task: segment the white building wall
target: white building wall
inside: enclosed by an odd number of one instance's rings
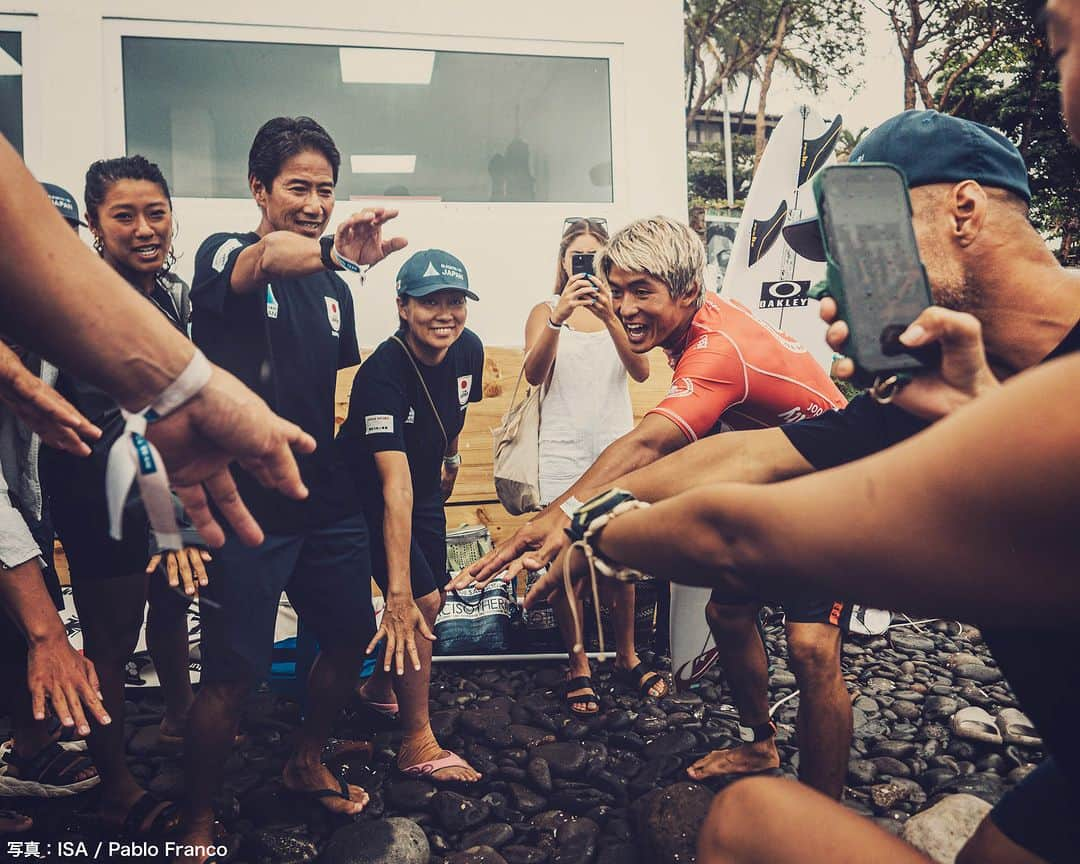
[[[603,215],[616,227],[634,218],[659,213],[686,220],[685,136],[682,100],[682,8],[678,0],[545,0],[401,0],[306,3],[200,0],[164,3],[157,0],[45,0],[15,4],[0,2],[0,30],[13,21],[24,22],[25,159],[36,176],[61,184],[81,198],[83,174],[91,160],[123,153],[118,32],[127,28],[198,29],[206,24],[280,28],[278,40],[321,41],[436,49],[597,56],[597,50],[610,58],[614,200],[611,204],[392,202],[402,210],[395,231],[408,237],[412,250],[439,245],[462,258],[481,301],[470,306],[470,324],[489,345],[521,345],[528,308],[551,291],[555,255],[563,218],[568,215]],[[190,278],[195,248],[212,231],[253,229],[259,217],[251,200],[177,198],[174,203],[180,231],[176,243],[180,275]],[[364,287],[354,284],[362,345],[374,345],[394,328],[393,277],[409,250],[371,270]],[[339,200],[333,222],[362,205]]]

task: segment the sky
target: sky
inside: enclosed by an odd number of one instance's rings
[[[769,91],[767,109],[770,114],[781,115],[800,102],[806,102],[827,118],[839,113],[844,117],[844,126],[855,133],[864,126],[871,128],[903,110],[902,84],[903,80],[902,62],[891,27],[883,14],[866,3],[864,17],[866,32],[866,53],[855,75],[862,81],[861,89],[853,95],[850,83],[832,81],[828,90],[820,96],[799,89],[796,80],[781,71],[776,75]],[[746,90],[743,82],[730,97],[730,110],[738,111]],[[751,90],[747,110],[752,113],[756,110],[757,90],[756,84]]]

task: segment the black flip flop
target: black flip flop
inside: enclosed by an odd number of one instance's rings
[[[650,664],[643,660],[631,669],[614,668],[614,676],[617,681],[637,691],[640,697],[650,696],[649,690],[658,682],[664,684],[665,692],[656,698],[662,698],[670,693],[670,688],[660,673]]]
[[[166,801],[147,791],[131,806],[120,828],[120,833],[128,839],[139,839],[153,836],[169,834],[177,829],[180,823],[180,807],[174,802]],[[144,830],[143,825],[147,817],[158,807],[161,807]]]
[[[590,717],[595,716],[599,713],[600,703],[597,695],[583,694],[571,696],[570,691],[588,688],[593,689],[590,676],[580,676],[575,678],[567,680],[564,685],[564,699],[570,713],[580,717]],[[575,709],[573,705],[583,703],[588,706],[586,710]]]
[[[290,792],[303,798],[319,802],[329,798],[340,798],[348,801],[352,800],[349,792],[348,785],[343,777],[339,775],[335,775],[340,791],[327,788],[315,789],[293,789],[284,787]],[[334,815],[349,815],[347,814],[337,814],[332,811],[326,811]]]

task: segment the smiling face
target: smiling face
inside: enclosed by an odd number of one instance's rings
[[[129,276],[151,276],[162,269],[171,246],[173,231],[173,219],[171,206],[164,192],[157,183],[147,180],[119,179],[110,185],[101,204],[93,215],[88,213],[92,231],[103,247],[103,258],[113,268]]]
[[[633,273],[613,265],[606,277],[612,292],[615,311],[626,330],[631,348],[635,353],[646,353],[658,345],[670,349],[676,348],[696,312],[697,293],[673,299],[665,282],[645,273]]]
[[[256,177],[250,180],[253,196],[264,214],[258,233],[265,234],[271,231],[290,231],[312,238],[321,237],[334,209],[334,183],[332,165],[320,151],[304,150],[284,161],[269,190]]]
[[[402,296],[397,299],[399,315],[406,330],[406,338],[415,354],[427,363],[434,365],[442,360],[449,348],[462,334],[467,316],[467,298],[462,290],[446,289],[421,297]]]
[[[1073,141],[1080,145],[1080,0],[1049,0],[1045,10],[1046,26],[1050,52],[1056,63],[1061,85],[1062,108]]]

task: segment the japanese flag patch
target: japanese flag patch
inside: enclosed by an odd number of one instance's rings
[[[459,405],[463,406],[467,405],[471,391],[472,379],[472,374],[459,376],[457,380],[457,390]]]
[[[336,298],[324,297],[328,320],[334,335],[338,335],[341,327],[341,317],[340,306]]]

